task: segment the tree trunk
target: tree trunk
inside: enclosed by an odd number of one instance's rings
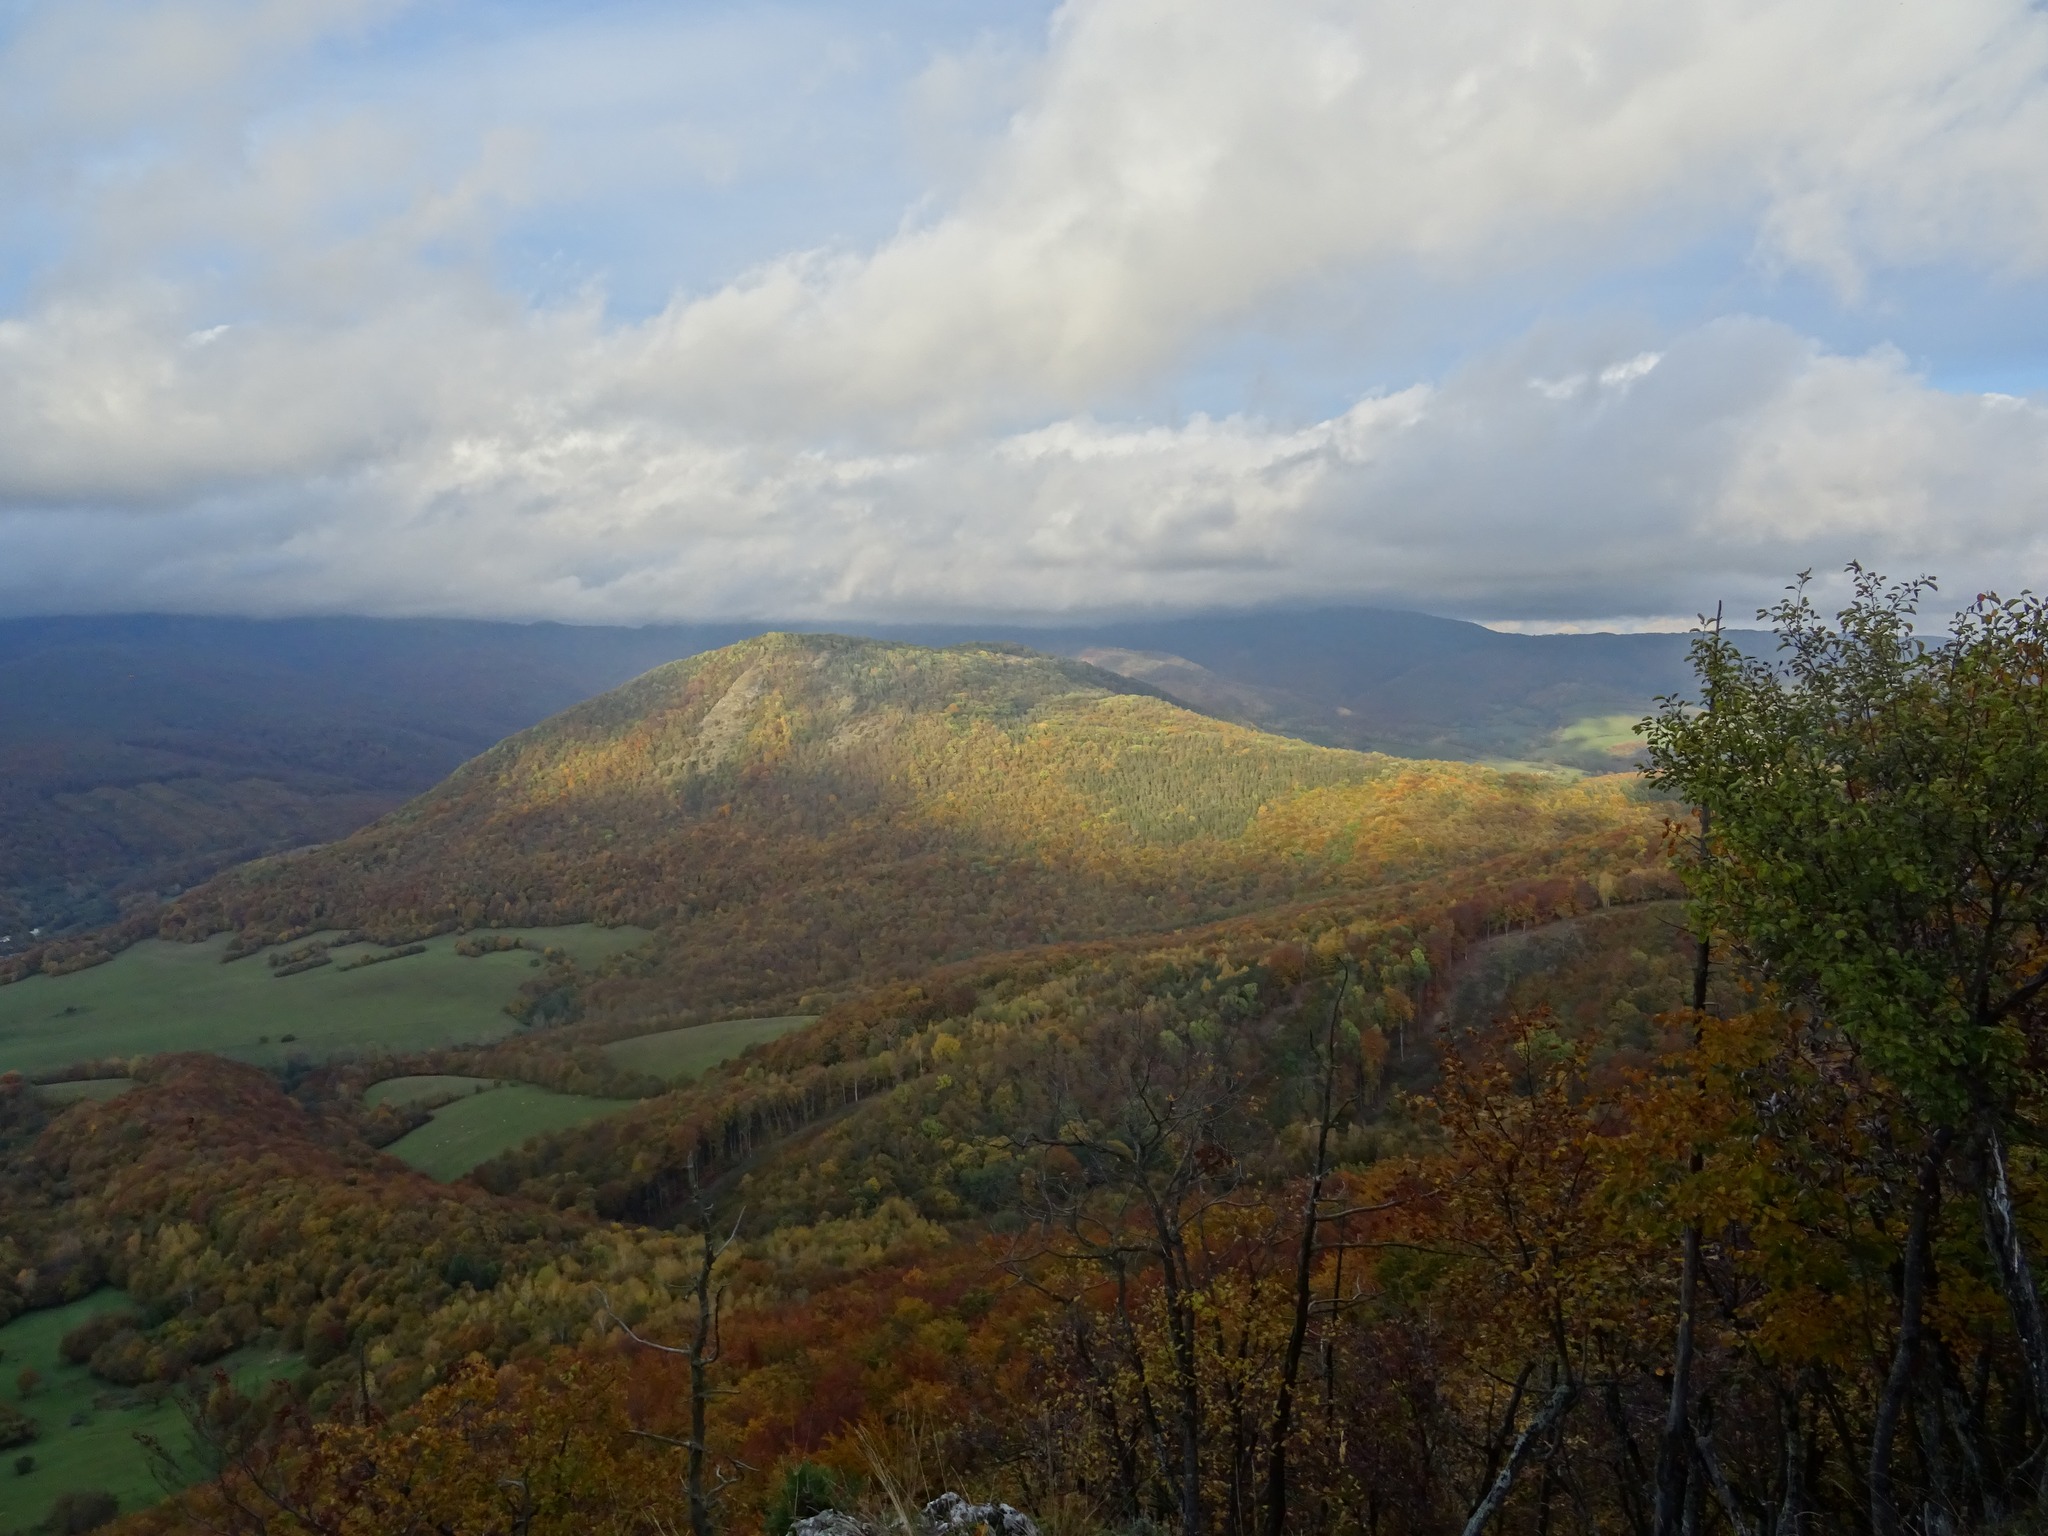
[[[715,1354],[716,1312],[717,1307],[713,1271],[718,1256],[708,1219],[704,1222],[703,1258],[696,1287],[698,1307],[697,1327],[688,1359],[691,1393],[690,1435],[687,1471],[687,1488],[692,1536],[712,1536],[713,1529],[710,1505],[705,1486],[707,1417],[708,1404],[711,1393],[708,1371]]]
[[[1688,1224],[1684,1234],[1677,1337],[1674,1352],[1668,1408],[1658,1454],[1654,1524],[1655,1536],[1678,1536],[1693,1458],[1690,1423],[1690,1384],[1701,1238],[1697,1224]]]
[[[1269,1440],[1264,1529],[1266,1536],[1283,1536],[1287,1513],[1287,1439],[1291,1433],[1294,1396],[1312,1304],[1312,1280],[1322,1191],[1327,1173],[1328,1143],[1332,1127],[1336,1065],[1334,1044],[1340,1011],[1351,978],[1348,966],[1342,975],[1329,1015],[1322,1066],[1321,1098],[1316,1155],[1313,1172],[1303,1209],[1301,1239],[1298,1247],[1291,1330],[1285,1354]]]
[[[1776,1516],[1774,1536],[1798,1536],[1805,1503],[1806,1448],[1799,1392],[1796,1386],[1789,1390],[1781,1386],[1779,1390],[1783,1465],[1781,1493]]]
[[[1948,1133],[1942,1131],[1921,1161],[1903,1254],[1899,1328],[1892,1362],[1878,1403],[1871,1444],[1868,1479],[1873,1536],[1899,1536],[1899,1521],[1893,1494],[1891,1469],[1898,1424],[1909,1394],[1923,1331],[1923,1312],[1930,1257],[1929,1230],[1937,1202]]]
[[[1995,1264],[2020,1343],[2033,1410],[2039,1423],[2048,1426],[2048,1331],[2039,1288],[2028,1258],[2009,1181],[2003,1136],[1994,1116],[1987,1113],[1982,1120],[1979,1142],[1979,1184],[1985,1239]]]
[[[1556,1429],[1576,1397],[1577,1385],[1567,1376],[1559,1381],[1542,1409],[1516,1439],[1507,1458],[1463,1528],[1463,1536],[1479,1536],[1505,1503],[1515,1477],[1535,1447]]]
[[[1697,1287],[1702,1233],[1697,1222],[1689,1223],[1684,1232],[1678,1331],[1675,1344],[1667,1415],[1658,1454],[1654,1525],[1656,1536],[1678,1536],[1694,1459],[1690,1418],[1691,1373],[1697,1306]],[[1703,935],[1696,940],[1692,990],[1693,1046],[1699,1048],[1711,977],[1711,943]],[[1703,806],[1699,812],[1699,853],[1706,858],[1710,812]],[[1690,1173],[1700,1174],[1704,1162],[1697,1149],[1690,1158]]]
[[[1711,1488],[1736,1536],[1757,1536],[1745,1517],[1706,1434],[1696,1431],[1694,1437],[1694,1451],[1707,1487]]]

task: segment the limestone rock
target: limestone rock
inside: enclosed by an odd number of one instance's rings
[[[929,1536],[1040,1536],[1039,1529],[1030,1517],[1006,1504],[972,1504],[957,1493],[948,1492],[931,1502],[922,1513],[922,1523]]]
[[[957,1493],[947,1492],[927,1505],[918,1518],[918,1536],[1041,1536],[1032,1518],[1006,1504],[973,1504]],[[791,1525],[788,1536],[898,1536],[894,1522],[887,1522],[879,1529],[845,1512],[829,1511],[803,1518]]]
[[[797,1520],[789,1528],[788,1536],[875,1536],[872,1528],[852,1515],[837,1511],[826,1511]]]

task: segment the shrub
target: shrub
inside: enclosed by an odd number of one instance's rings
[[[784,1536],[796,1522],[810,1516],[839,1508],[851,1500],[851,1493],[839,1475],[827,1468],[806,1461],[797,1463],[786,1470],[766,1512],[765,1527],[770,1536]]]
[[[131,1325],[125,1327],[100,1344],[89,1357],[89,1368],[93,1374],[116,1385],[133,1386],[149,1379],[150,1344],[144,1335]]]
[[[0,1404],[0,1449],[12,1448],[30,1443],[39,1436],[40,1426],[36,1420],[7,1405]]]
[[[94,1490],[69,1492],[58,1496],[42,1529],[65,1536],[73,1536],[94,1530],[111,1522],[119,1515],[119,1500],[111,1493]]]
[[[119,1333],[137,1326],[139,1319],[133,1312],[102,1312],[64,1334],[58,1350],[64,1359],[75,1364],[85,1364],[102,1345]]]

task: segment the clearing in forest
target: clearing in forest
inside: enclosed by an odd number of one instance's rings
[[[639,1101],[561,1094],[527,1084],[511,1084],[464,1096],[435,1111],[433,1118],[384,1150],[435,1179],[454,1180],[488,1160],[537,1135],[563,1129],[624,1109]]]
[[[433,1106],[485,1091],[499,1085],[497,1079],[449,1074],[395,1076],[378,1082],[364,1091],[364,1101],[371,1109],[387,1104],[399,1106],[422,1104]]]
[[[326,952],[331,963],[281,976],[264,951],[224,964],[227,934],[194,945],[151,939],[127,949],[106,963],[60,977],[32,976],[0,989],[0,1071],[48,1072],[76,1062],[187,1050],[210,1051],[268,1067],[298,1056],[321,1059],[359,1050],[403,1052],[498,1039],[519,1028],[502,1010],[540,961],[539,947],[559,947],[587,966],[646,940],[643,929],[582,926],[490,931],[523,938],[534,947],[471,956],[456,954],[456,934],[424,940],[421,952],[373,964],[350,964],[388,951],[375,944],[338,945]],[[285,947],[296,953],[319,939],[317,935]]]
[[[622,1069],[644,1073],[671,1083],[693,1076],[736,1055],[755,1043],[769,1040],[815,1021],[815,1014],[751,1019],[738,1019],[678,1029],[618,1041],[603,1047],[608,1060]]]
[[[186,1421],[169,1388],[161,1384],[123,1387],[94,1377],[85,1365],[66,1362],[58,1350],[64,1335],[98,1314],[131,1310],[131,1298],[119,1289],[107,1288],[61,1307],[24,1313],[0,1328],[0,1357],[5,1367],[5,1404],[34,1419],[40,1430],[35,1440],[0,1451],[0,1530],[24,1530],[43,1520],[60,1494],[96,1491],[114,1494],[124,1514],[153,1503],[164,1496],[135,1435],[151,1435],[172,1452],[183,1451],[189,1440]],[[289,1374],[301,1364],[296,1355],[250,1347],[217,1363],[245,1390]],[[27,1397],[19,1396],[16,1379],[25,1368],[36,1372],[41,1381]],[[197,1479],[199,1467],[180,1468],[187,1479]],[[25,1458],[30,1469],[18,1471]]]

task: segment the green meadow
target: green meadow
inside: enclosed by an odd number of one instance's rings
[[[334,948],[332,964],[280,978],[261,953],[223,964],[228,937],[222,934],[197,945],[151,940],[135,945],[105,964],[61,977],[34,976],[0,989],[0,1071],[47,1072],[79,1061],[201,1049],[268,1066],[298,1055],[321,1058],[367,1049],[400,1052],[498,1039],[518,1028],[503,1010],[540,956],[520,949],[467,958],[454,952],[457,935],[444,935],[425,941],[424,953],[351,968],[347,962],[381,950],[369,943]],[[564,949],[586,965],[646,940],[643,929],[583,926],[501,931]]]
[[[577,1125],[625,1108],[639,1101],[567,1095],[525,1084],[510,1084],[459,1097],[435,1111],[431,1120],[384,1149],[388,1153],[436,1179],[452,1180],[531,1137]]]
[[[435,1105],[431,1120],[384,1150],[437,1179],[452,1180],[532,1137],[577,1125],[630,1106],[635,1101],[562,1094],[532,1085],[457,1075],[419,1075],[388,1079],[371,1086],[364,1095],[367,1105]],[[606,1056],[620,1067],[672,1081],[693,1076],[751,1046],[812,1022],[813,1015],[727,1021],[628,1039],[604,1047]]]
[[[1582,755],[1599,754],[1615,758],[1618,766],[1624,766],[1642,746],[1642,739],[1634,732],[1642,717],[1635,713],[1584,717],[1555,732],[1554,743],[1563,750]]]
[[[789,1016],[769,1018],[733,1020],[672,1030],[618,1041],[604,1047],[605,1056],[615,1065],[672,1082],[694,1076],[753,1045],[814,1022],[815,1016]]]
[[[363,1095],[366,1104],[373,1108],[388,1104],[399,1106],[422,1104],[438,1105],[498,1086],[497,1079],[447,1074],[402,1076],[383,1080],[371,1086]]]
[[[97,1313],[127,1309],[131,1299],[119,1290],[104,1289],[65,1307],[26,1313],[0,1328],[0,1400],[38,1420],[42,1432],[34,1442],[0,1452],[0,1532],[25,1531],[43,1520],[59,1494],[97,1490],[115,1495],[124,1514],[156,1501],[164,1494],[135,1435],[144,1433],[189,1462],[189,1431],[175,1400],[159,1392],[113,1386],[92,1376],[85,1367],[63,1361],[57,1350],[63,1335]],[[297,1369],[297,1357],[273,1351],[243,1350],[219,1363],[247,1390]],[[42,1382],[28,1398],[18,1396],[16,1381],[25,1368],[39,1372]],[[17,1471],[21,1458],[32,1458],[32,1470]]]

